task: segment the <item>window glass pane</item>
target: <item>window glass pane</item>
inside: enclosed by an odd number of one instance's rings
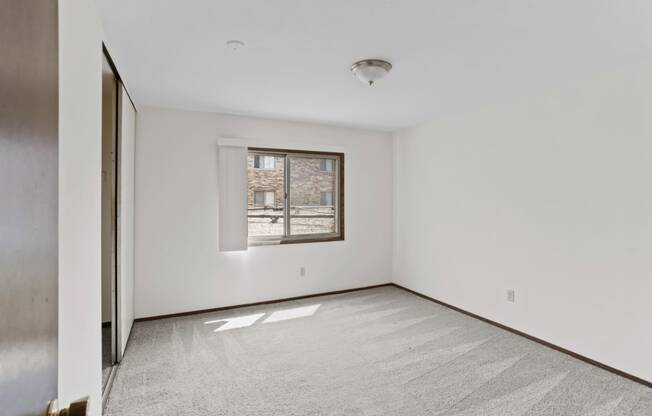
[[[328,191],[329,192],[321,192],[320,199],[320,205],[323,206],[329,206],[333,205],[333,201],[332,196],[333,196],[332,192]]]
[[[275,169],[275,162],[276,157],[272,155],[254,155],[253,167],[257,169],[264,169],[271,170]]]
[[[275,192],[273,191],[266,191],[264,195],[264,202],[265,206],[272,207],[275,205]]]
[[[264,168],[267,169],[274,169],[275,167],[275,157],[271,156],[264,156]]]
[[[333,165],[330,170],[322,169],[326,160],[334,164],[334,160],[311,157],[295,156],[289,156],[290,168],[290,235],[301,235],[331,233],[336,232],[336,212],[332,197],[335,193],[336,185],[336,173]],[[322,204],[324,194],[330,194],[330,204]]]
[[[248,233],[249,237],[272,236],[283,236],[285,228],[284,221],[284,178],[285,174],[284,163],[284,155],[260,155],[249,154],[248,159]]]
[[[333,159],[321,159],[320,162],[320,170],[323,171],[332,171],[334,170],[335,160]]]

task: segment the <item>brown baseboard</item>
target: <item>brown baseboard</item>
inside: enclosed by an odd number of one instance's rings
[[[206,313],[215,312],[239,308],[262,305],[305,299],[322,296],[340,294],[359,291],[388,286],[393,286],[392,282],[383,284],[375,285],[370,286],[319,293],[286,298],[243,304],[192,311],[177,313],[153,316],[135,319],[134,322],[140,322],[177,317]]]
[[[394,283],[391,283],[391,285],[415,295],[446,307],[497,327],[523,337],[527,339],[592,365],[650,388],[652,388],[652,382],[643,379],[612,367],[589,358],[546,341],[523,332],[483,317],[441,301]]]

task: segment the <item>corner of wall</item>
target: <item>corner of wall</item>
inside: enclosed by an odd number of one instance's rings
[[[395,131],[391,133],[392,147],[392,182],[391,186],[392,192],[392,232],[391,239],[392,243],[391,268],[390,282],[396,283],[399,275],[398,268],[398,263],[399,249],[397,239],[398,241],[399,225],[399,206],[398,201],[399,191],[398,187],[399,147],[398,141],[400,136],[400,131]]]

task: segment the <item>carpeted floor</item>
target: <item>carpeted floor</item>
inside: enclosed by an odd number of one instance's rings
[[[125,356],[117,374],[106,409],[107,416],[181,416],[359,415],[560,416],[652,416],[652,390],[525,339],[393,287],[383,287],[363,291],[177,318],[137,323]]]

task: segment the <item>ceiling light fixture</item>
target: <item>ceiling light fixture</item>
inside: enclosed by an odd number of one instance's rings
[[[244,42],[239,40],[230,40],[226,42],[226,46],[228,47],[233,51],[237,51],[245,47],[246,46]]]
[[[387,75],[392,68],[392,64],[384,60],[376,59],[366,59],[354,63],[351,67],[351,72],[362,82],[370,86],[372,86],[377,81]]]

